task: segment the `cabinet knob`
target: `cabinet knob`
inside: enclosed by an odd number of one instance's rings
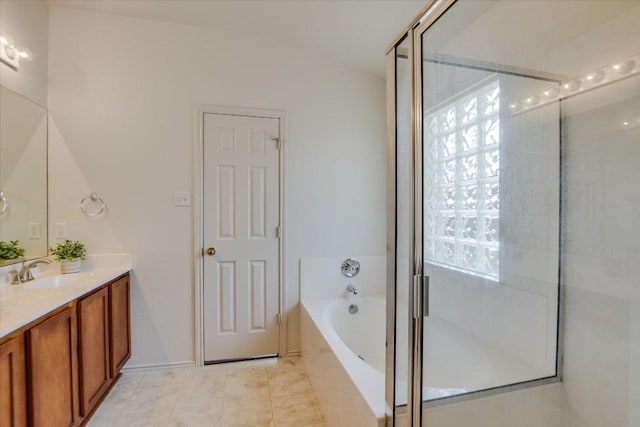
[[[206,249],[206,254],[210,256],[212,256],[216,254],[216,249],[212,247],[210,247]]]

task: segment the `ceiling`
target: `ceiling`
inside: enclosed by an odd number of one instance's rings
[[[253,34],[264,37],[273,37],[323,56],[332,58],[350,67],[382,77],[385,72],[385,49],[392,40],[419,11],[427,1],[423,0],[225,0],[45,0],[50,6],[70,8],[195,26],[216,28]]]

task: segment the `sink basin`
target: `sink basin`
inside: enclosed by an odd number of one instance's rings
[[[39,278],[23,284],[24,287],[28,289],[42,289],[61,288],[76,284],[83,279],[91,276],[91,273],[76,273],[72,274],[64,274]]]

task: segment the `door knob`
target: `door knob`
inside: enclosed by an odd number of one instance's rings
[[[206,251],[207,255],[212,256],[216,254],[216,249],[212,247],[210,247],[206,249]]]

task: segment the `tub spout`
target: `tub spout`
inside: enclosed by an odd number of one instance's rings
[[[358,293],[357,289],[353,286],[354,285],[349,284],[346,289],[348,292],[354,295],[357,295]]]

